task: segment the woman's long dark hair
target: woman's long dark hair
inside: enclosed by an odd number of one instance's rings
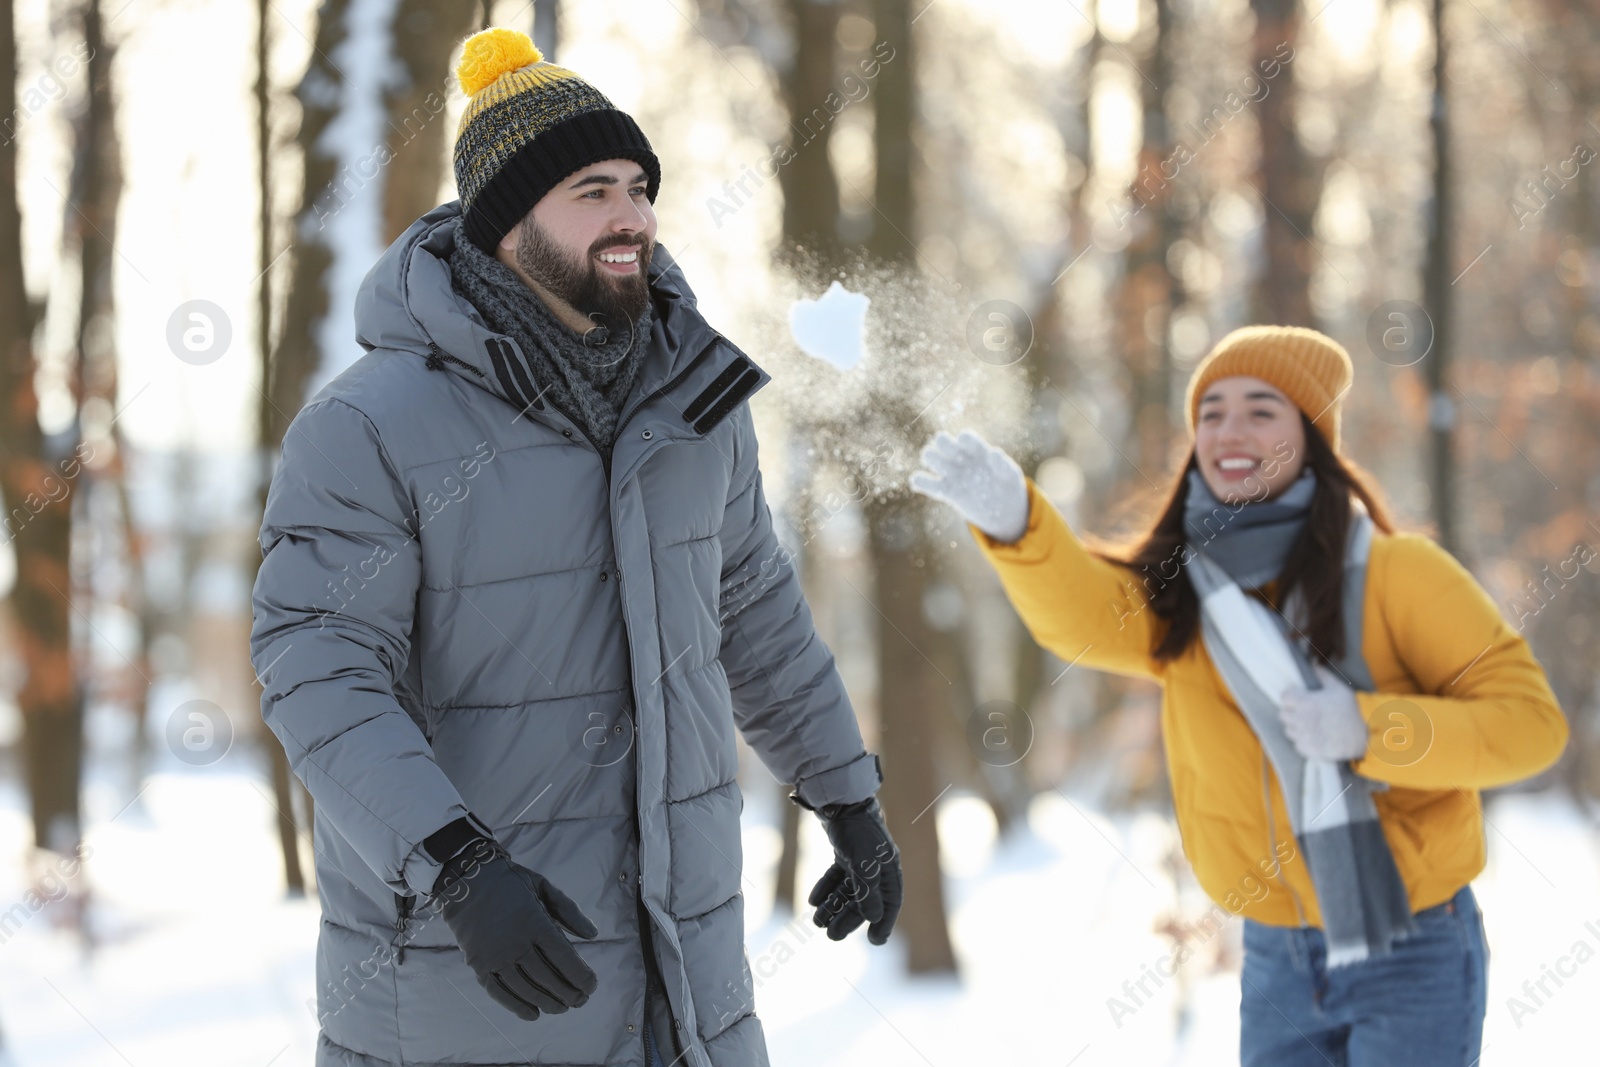
[[[1335,453],[1313,423],[1301,412],[1306,444],[1306,463],[1314,470],[1317,482],[1304,528],[1292,547],[1278,582],[1275,600],[1280,607],[1293,589],[1302,586],[1310,620],[1305,632],[1319,659],[1329,663],[1343,655],[1344,636],[1342,602],[1343,555],[1352,512],[1351,495],[1360,498],[1378,529],[1389,534],[1396,529],[1383,494],[1375,479],[1356,462]],[[1093,555],[1128,568],[1144,587],[1147,603],[1168,624],[1151,653],[1158,662],[1166,663],[1181,655],[1198,633],[1200,613],[1199,599],[1182,562],[1187,535],[1183,526],[1189,471],[1197,467],[1196,452],[1191,446],[1145,534],[1121,541],[1084,537]]]

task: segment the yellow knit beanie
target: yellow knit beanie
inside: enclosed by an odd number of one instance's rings
[[[1349,389],[1353,378],[1352,362],[1346,350],[1333,339],[1311,328],[1259,325],[1240,328],[1223,337],[1197,365],[1188,384],[1185,405],[1190,436],[1194,436],[1200,400],[1209,384],[1229,376],[1249,376],[1263,379],[1281,390],[1312,422],[1336,453],[1340,446],[1339,426],[1342,395]]]

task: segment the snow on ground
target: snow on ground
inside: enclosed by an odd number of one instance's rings
[[[907,979],[899,945],[874,950],[860,934],[834,944],[807,922],[772,913],[769,896],[778,844],[772,802],[752,789],[745,832],[748,950],[774,1066],[952,1067],[973,1063],[1105,1065],[1219,1065],[1237,1063],[1237,954],[1219,969],[1200,953],[1118,1020],[1107,1005],[1172,950],[1153,923],[1175,903],[1171,823],[1155,814],[1107,816],[1053,791],[1035,801],[1027,830],[997,844],[988,810],[975,798],[948,793],[936,811],[945,850],[946,888],[960,979]],[[88,871],[67,880],[92,887],[99,942],[91,953],[57,925],[62,904],[29,909],[19,863],[0,869],[0,1020],[7,1042],[0,1067],[304,1067],[311,1064],[316,1022],[310,1007],[316,902],[283,899],[269,788],[240,758],[203,770],[163,763],[134,801],[127,783],[91,775]],[[1583,1062],[1600,982],[1600,857],[1593,828],[1571,805],[1551,794],[1503,798],[1489,808],[1489,867],[1476,883],[1491,942],[1491,989],[1483,1066]],[[13,782],[0,792],[0,855],[21,856],[28,836],[22,798]],[[826,862],[826,841],[808,820],[801,857],[803,885],[809,886]]]

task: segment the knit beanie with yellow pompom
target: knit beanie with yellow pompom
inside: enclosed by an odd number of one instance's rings
[[[1353,365],[1348,353],[1337,341],[1315,330],[1303,327],[1258,325],[1240,328],[1223,337],[1197,365],[1188,384],[1185,405],[1190,436],[1194,435],[1200,402],[1209,384],[1229,376],[1248,376],[1261,379],[1280,389],[1312,422],[1335,452],[1339,451],[1341,399],[1353,381]]]
[[[659,187],[660,167],[651,145],[635,121],[574,72],[546,61],[526,33],[494,27],[468,37],[456,74],[468,101],[458,128],[454,149],[454,168],[467,238],[491,256],[499,242],[556,184],[582,168],[610,159],[630,159],[640,164],[649,179],[646,194],[653,204]]]

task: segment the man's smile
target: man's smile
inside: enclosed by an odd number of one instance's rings
[[[637,272],[638,266],[639,251],[637,247],[625,250],[615,249],[599,253],[597,257],[611,272],[624,274]]]

